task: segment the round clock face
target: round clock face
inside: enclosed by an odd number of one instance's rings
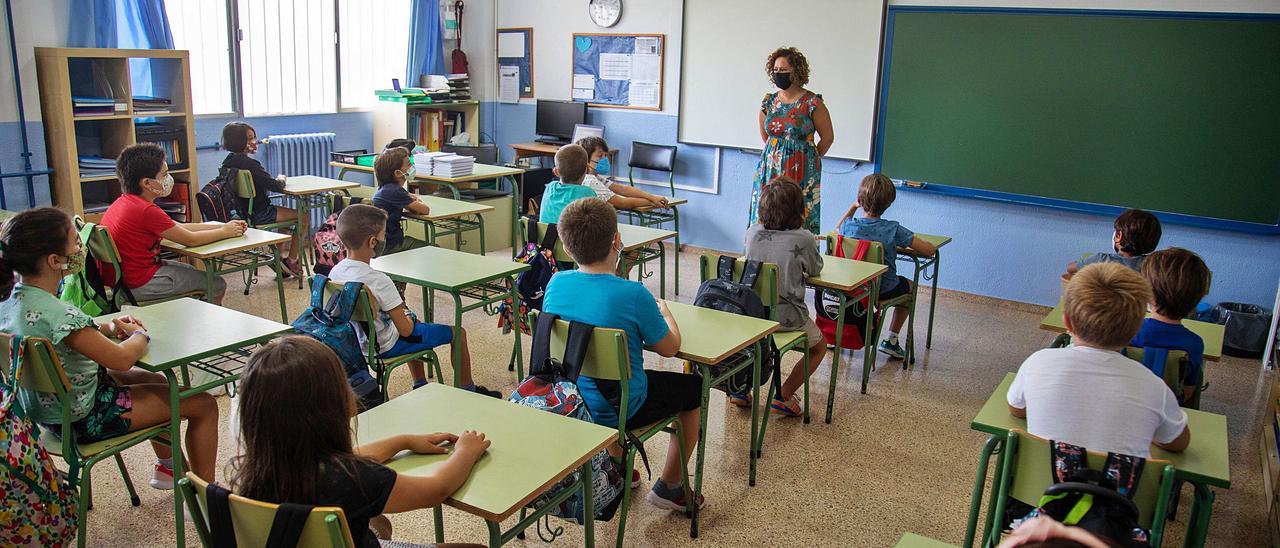
[[[622,9],[622,0],[589,0],[589,13],[593,22],[599,26],[604,27],[611,27],[619,21]]]

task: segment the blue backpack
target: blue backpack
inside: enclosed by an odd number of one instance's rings
[[[355,330],[351,323],[352,314],[364,286],[358,282],[346,282],[341,292],[334,294],[326,305],[323,301],[325,287],[329,279],[323,275],[315,275],[312,285],[310,306],[291,324],[295,330],[318,340],[334,351],[342,362],[353,390],[359,399],[363,410],[383,402],[378,383],[370,373]]]
[[[593,330],[591,325],[571,321],[563,361],[550,356],[550,334],[558,315],[543,313],[537,316],[537,325],[534,332],[529,377],[522,382],[509,398],[511,402],[592,423],[591,414],[575,382],[580,371]],[[595,520],[611,520],[620,505],[624,479],[620,465],[611,459],[606,451],[602,450],[592,457],[592,497]],[[573,520],[580,524],[584,523],[584,498],[575,487],[573,494],[561,502],[550,514],[564,519]],[[537,508],[560,496],[578,480],[580,472],[576,470],[530,502],[529,507]]]

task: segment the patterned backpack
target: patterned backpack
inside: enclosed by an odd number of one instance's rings
[[[530,376],[521,383],[509,398],[511,402],[592,423],[591,414],[575,383],[581,368],[593,330],[591,325],[571,321],[563,361],[550,357],[550,335],[558,316],[554,314],[543,313],[538,315],[531,354]],[[623,478],[620,465],[611,459],[606,451],[602,450],[592,457],[593,509],[597,520],[610,520],[620,506],[623,487]],[[575,520],[579,525],[584,522],[583,498],[577,490],[550,513],[564,519]],[[576,470],[529,503],[529,507],[536,508],[555,498],[571,487],[578,479],[580,473]]]
[[[331,269],[346,256],[346,250],[337,233],[336,224],[339,215],[346,205],[361,203],[363,198],[355,197],[349,198],[335,197],[332,212],[325,220],[316,231],[313,242],[313,247],[315,260],[314,273],[328,275]]]
[[[228,222],[233,219],[240,219],[238,202],[234,190],[235,179],[238,169],[225,167],[220,169],[218,177],[206,184],[197,194],[196,199],[203,221],[209,221]]]
[[[72,542],[77,530],[77,501],[75,491],[56,469],[48,453],[38,440],[38,431],[17,402],[18,379],[21,374],[24,340],[18,335],[10,339],[10,366],[8,374],[0,384],[0,485],[0,502],[5,511],[0,511],[0,546],[67,546]]]
[[[326,283],[330,280],[324,275],[318,274],[313,278],[309,307],[291,324],[295,330],[318,340],[334,351],[341,361],[362,410],[370,408],[383,402],[380,386],[370,373],[358,336],[351,322],[353,312],[364,286],[358,282],[347,282],[341,291],[333,295],[327,304],[323,302]]]
[[[537,217],[527,216],[525,220],[526,243],[514,261],[530,265],[531,269],[522,273],[516,278],[516,285],[521,297],[519,312],[521,318],[525,318],[530,310],[541,310],[547,287],[551,278],[559,269],[554,256],[554,249],[558,241],[558,232],[555,224],[549,224],[541,242],[536,240],[538,225]],[[499,304],[498,325],[505,334],[510,332],[515,322],[512,313],[512,305],[509,299]],[[523,325],[523,332],[528,333],[529,326]]]

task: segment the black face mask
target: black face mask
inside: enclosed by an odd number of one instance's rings
[[[780,89],[785,90],[792,86],[791,73],[787,72],[775,72],[772,76],[773,83]]]
[[[380,257],[384,255],[385,252],[386,242],[385,240],[375,240],[374,248],[373,249],[376,257]]]

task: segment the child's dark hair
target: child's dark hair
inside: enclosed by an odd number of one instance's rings
[[[396,138],[386,144],[383,151],[388,151],[397,148],[401,148],[411,153],[412,153],[417,146],[417,144],[414,140],[406,138]]]
[[[387,224],[387,213],[383,210],[370,204],[353,204],[343,209],[338,218],[336,228],[340,241],[350,249],[357,249],[365,245],[368,239],[379,234]]]
[[[166,155],[163,149],[154,143],[139,143],[125,148],[118,156],[116,164],[116,173],[122,187],[122,191],[128,194],[138,195],[142,193],[141,180],[148,178],[155,178],[161,170],[166,160]]]
[[[39,263],[51,254],[62,255],[66,251],[71,223],[70,217],[62,210],[49,207],[42,207],[23,211],[4,223],[0,236],[0,300],[8,299],[16,280],[16,274],[27,276],[39,274]]]
[[[249,498],[271,502],[317,503],[318,490],[323,481],[324,467],[346,466],[361,458],[354,454],[351,418],[356,414],[356,399],[350,388],[341,362],[334,352],[321,342],[306,336],[288,336],[271,342],[256,351],[250,358],[239,386],[239,417],[244,453],[232,460],[228,474],[235,493]],[[283,409],[307,410],[301,413],[280,412]]]
[[[375,160],[374,165],[375,177],[379,185],[388,184],[400,184],[396,178],[395,172],[400,170],[405,160],[410,157],[410,153],[405,149],[401,147],[393,147],[385,149]]]
[[[1162,230],[1160,222],[1154,215],[1146,211],[1137,209],[1129,209],[1118,216],[1114,222],[1114,229],[1120,236],[1120,241],[1117,245],[1117,250],[1132,255],[1145,255],[1154,251],[1159,244]]]
[[[240,122],[236,121],[225,124],[222,130],[222,147],[229,152],[238,153],[243,153],[247,150],[249,141],[249,133],[255,129],[245,122]]]
[[[608,257],[617,231],[617,213],[614,207],[606,202],[597,198],[583,198],[570,203],[563,210],[557,226],[559,235],[564,244],[565,249],[578,265],[598,263]]]
[[[857,196],[859,205],[868,215],[881,216],[892,204],[896,198],[896,190],[891,180],[885,175],[878,173],[874,173],[862,178]]]
[[[1202,259],[1196,254],[1188,250],[1175,247],[1152,253],[1143,261],[1140,271],[1152,287],[1155,312],[1165,316],[1178,319],[1184,318],[1194,310],[1200,301],[1208,292],[1210,287],[1211,273]]]
[[[803,194],[798,184],[792,179],[784,175],[775,177],[765,186],[760,197],[757,216],[760,222],[767,230],[792,230],[800,228],[803,224],[805,217]]]
[[[588,158],[597,151],[608,152],[608,144],[602,137],[596,136],[589,136],[578,140],[575,144],[579,145],[586,151]]]

